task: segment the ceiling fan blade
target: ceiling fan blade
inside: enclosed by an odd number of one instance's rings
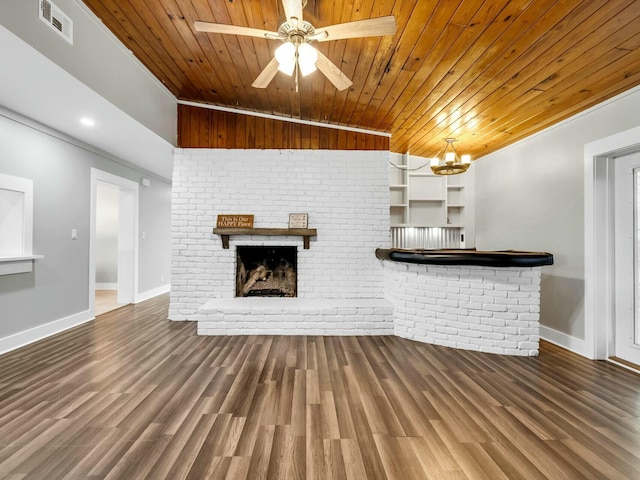
[[[309,37],[309,40],[326,41],[373,36],[393,35],[396,30],[396,21],[394,16],[386,16],[375,18],[362,20],[334,25],[316,29],[315,33]]]
[[[282,0],[283,5],[286,17],[289,22],[292,18],[296,18],[300,23],[303,19],[303,11],[302,0]]]
[[[266,88],[276,75],[278,71],[279,64],[276,58],[272,58],[272,59],[262,71],[252,84],[253,88]]]
[[[333,63],[328,58],[318,51],[318,58],[316,64],[316,66],[339,91],[345,90],[352,85],[352,81]]]
[[[263,38],[274,39],[281,38],[278,33],[265,30],[251,28],[231,25],[198,21],[194,21],[194,29],[199,32],[203,32],[225,34],[230,34],[248,36]]]

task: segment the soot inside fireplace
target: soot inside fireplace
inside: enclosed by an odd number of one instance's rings
[[[236,297],[260,296],[269,297],[297,297],[297,246],[237,246],[236,281]]]

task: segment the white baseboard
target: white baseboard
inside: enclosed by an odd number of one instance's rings
[[[116,283],[96,283],[95,286],[96,290],[117,290],[118,288],[118,284]]]
[[[87,310],[20,332],[14,334],[0,339],[0,354],[8,352],[69,329],[95,319],[95,317],[90,315],[90,311]]]
[[[170,284],[166,284],[161,286],[154,289],[139,293],[135,295],[133,304],[136,304],[141,302],[152,298],[162,294],[170,292]]]
[[[585,357],[589,358],[588,351],[584,340],[564,333],[542,325],[540,325],[540,337],[545,340]]]

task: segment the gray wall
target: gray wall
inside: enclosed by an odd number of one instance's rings
[[[171,247],[171,184],[164,181],[151,178],[151,186],[147,188],[140,186],[140,192],[139,205],[140,209],[139,226],[139,292],[149,291],[162,285],[168,285],[170,281]]]
[[[541,324],[563,333],[582,339],[585,335],[584,306],[584,150],[585,144],[640,125],[640,89],[636,88],[556,126],[488,156],[479,159],[474,165],[476,169],[476,247],[483,250],[514,249],[551,252],[555,257],[555,265],[542,268],[543,274],[541,288]]]
[[[55,4],[73,20],[74,42],[72,46],[38,18],[38,0],[0,0],[0,23],[62,68],[126,113],[170,143],[175,146],[177,135],[177,115],[176,100],[160,82],[113,36],[79,0],[54,0]]]
[[[137,182],[144,175],[135,169],[112,160],[86,146],[79,146],[45,127],[24,125],[32,122],[0,108],[0,172],[34,180],[34,218],[33,251],[46,257],[35,262],[34,273],[0,276],[0,338],[88,310],[89,288],[90,172],[92,166]],[[160,287],[169,281],[170,255],[170,184],[157,178],[151,178],[151,187],[140,189],[140,231],[147,230],[146,240],[140,240],[139,271],[139,294]],[[78,240],[71,240],[71,232],[74,228],[78,230]]]

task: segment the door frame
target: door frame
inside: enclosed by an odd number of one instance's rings
[[[96,262],[95,254],[96,250],[96,235],[97,183],[102,182],[111,184],[119,187],[119,229],[118,238],[119,242],[118,251],[118,303],[133,303],[138,289],[138,236],[139,184],[133,181],[92,167],[91,172],[90,240],[89,245],[89,309],[91,317],[95,317],[95,294],[96,284],[95,280]]]
[[[585,330],[584,355],[592,359],[606,359],[613,350],[613,327],[615,319],[614,248],[614,196],[612,178],[613,173],[612,162],[618,157],[640,151],[640,126],[585,145],[584,150],[584,200],[585,209],[584,226],[585,258],[585,293],[584,308]]]

